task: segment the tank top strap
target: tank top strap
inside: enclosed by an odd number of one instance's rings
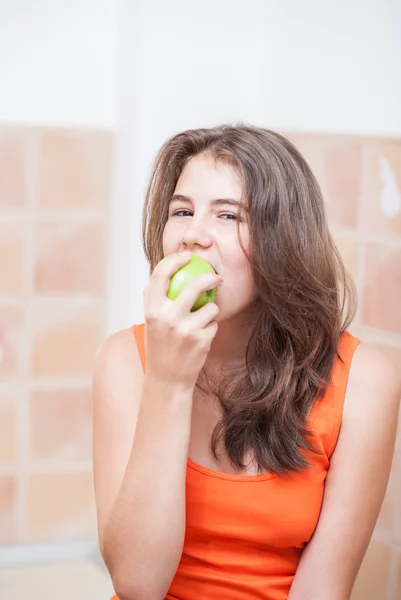
[[[143,371],[145,372],[146,365],[145,344],[145,327],[144,323],[140,324],[132,325],[132,329],[136,342],[142,365]]]
[[[354,352],[360,342],[361,341],[346,330],[341,336],[338,348],[338,354],[334,360],[330,382],[324,394],[317,402],[315,414],[312,425],[312,433],[319,439],[328,458],[332,456],[337,443],[341,427],[344,403],[350,368]]]

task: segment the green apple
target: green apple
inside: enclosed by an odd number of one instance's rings
[[[167,297],[171,300],[175,300],[187,284],[194,278],[203,274],[215,272],[214,268],[205,260],[196,255],[192,255],[189,261],[174,274],[172,275],[167,293]],[[199,295],[192,308],[191,312],[198,310],[207,303],[215,301],[217,294],[217,288],[213,288],[213,289],[203,292]],[[162,262],[166,259],[163,259],[159,262]]]

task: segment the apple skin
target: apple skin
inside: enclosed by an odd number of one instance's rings
[[[175,300],[184,288],[193,278],[206,273],[215,273],[214,268],[204,259],[196,255],[191,255],[190,261],[180,268],[172,275],[167,293],[167,297],[171,300]],[[202,292],[199,296],[192,307],[190,312],[193,312],[199,309],[207,303],[215,301],[217,294],[217,288],[212,289],[204,292]],[[160,261],[160,265],[165,259],[165,258]]]

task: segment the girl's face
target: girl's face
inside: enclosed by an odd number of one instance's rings
[[[216,302],[220,309],[217,321],[221,322],[235,317],[248,308],[256,294],[249,263],[240,245],[239,236],[245,249],[248,251],[249,241],[249,227],[246,207],[242,201],[243,192],[241,180],[235,168],[228,163],[201,154],[189,159],[178,180],[169,208],[169,214],[163,236],[163,250],[165,256],[177,252],[188,250],[208,261],[223,278],[223,283],[219,289]]]

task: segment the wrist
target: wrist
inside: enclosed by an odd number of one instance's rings
[[[165,399],[172,398],[179,400],[188,401],[192,400],[194,385],[181,382],[173,381],[155,376],[151,374],[145,374],[144,383],[144,390],[148,394],[160,396],[161,394]]]

